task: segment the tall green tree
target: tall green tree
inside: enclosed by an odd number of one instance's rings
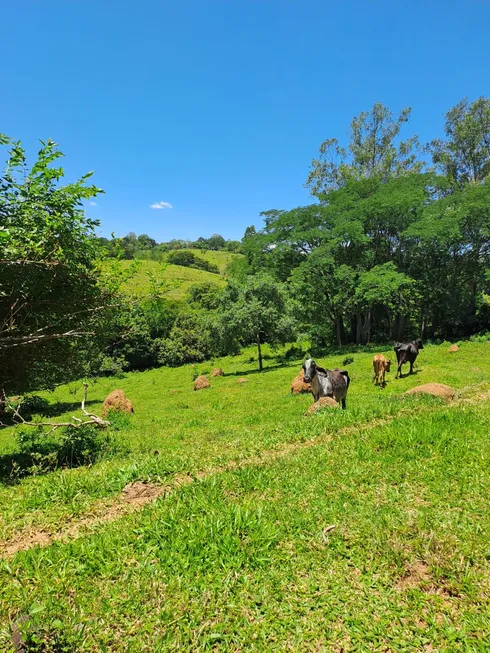
[[[434,164],[446,175],[457,184],[474,183],[479,183],[485,180],[490,174],[490,98],[481,97],[472,103],[465,98],[447,112],[445,123],[445,139],[435,139],[429,144],[428,149],[432,156]]]
[[[329,138],[321,144],[318,158],[314,159],[305,185],[310,189],[313,195],[321,198],[330,191],[342,187],[348,180],[373,177],[378,177],[383,180],[411,172],[421,172],[424,163],[419,160],[419,144],[416,134],[404,140],[399,139],[401,129],[410,120],[411,108],[404,108],[397,117],[382,103],[377,101],[369,111],[363,112],[352,119],[349,142],[346,147],[341,145],[337,138]]]
[[[242,283],[232,279],[219,298],[216,325],[216,329],[219,337],[223,343],[228,343],[227,348],[231,347],[233,342],[237,342],[242,345],[256,343],[259,370],[263,370],[263,361],[261,345],[266,342],[270,344],[283,343],[292,338],[294,331],[294,324],[285,287],[270,277],[263,275],[256,275],[245,278]]]
[[[74,183],[62,185],[63,169],[56,164],[62,155],[52,141],[43,142],[37,159],[29,170],[23,146],[4,137],[1,142],[9,148],[5,170],[0,179],[0,391],[19,393],[35,389],[50,388],[59,383],[84,374],[98,354],[110,318],[112,290],[102,287],[97,270],[98,243],[93,235],[97,223],[86,216],[81,203],[103,191],[88,182],[91,172]]]

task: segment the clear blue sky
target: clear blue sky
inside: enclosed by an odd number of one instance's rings
[[[53,138],[66,154],[64,164],[70,179],[92,169],[96,183],[107,191],[89,211],[101,221],[103,234],[147,233],[160,241],[176,237],[193,238],[219,232],[227,238],[240,238],[247,224],[261,224],[258,212],[272,208],[289,208],[310,202],[303,185],[310,163],[321,142],[328,137],[345,137],[351,117],[380,100],[396,112],[406,105],[413,108],[411,127],[425,141],[442,134],[444,112],[462,98],[490,95],[489,2],[485,0],[383,0],[139,0],[18,0],[2,4],[0,130],[34,148],[38,138]],[[155,211],[149,207],[156,202],[167,202],[174,207]]]

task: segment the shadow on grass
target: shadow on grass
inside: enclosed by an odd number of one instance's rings
[[[17,453],[11,453],[9,454],[4,454],[0,455],[0,484],[7,485],[12,485],[18,483],[22,475],[19,475],[19,470],[26,470],[32,466],[32,458],[29,454]]]
[[[417,375],[424,370],[421,369],[417,369],[416,371],[415,369],[412,373],[408,372],[404,374],[402,372],[399,377],[394,379],[394,381],[412,376],[416,376]]]

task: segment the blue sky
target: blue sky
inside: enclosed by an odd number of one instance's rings
[[[219,232],[227,238],[240,238],[248,224],[262,224],[258,212],[272,208],[291,208],[311,201],[303,183],[320,143],[328,137],[344,138],[352,117],[379,100],[395,111],[410,105],[413,110],[410,128],[425,141],[442,134],[444,113],[464,96],[490,95],[490,51],[488,47],[490,4],[487,0],[378,1],[374,0],[174,0],[140,0],[25,0],[2,5],[0,131],[23,141],[30,151],[40,138],[53,138],[66,155],[64,165],[70,179],[94,169],[94,181],[106,191],[88,211],[101,221],[103,234],[147,233],[160,241],[178,237],[193,238]],[[151,209],[157,202],[169,203],[173,208]]]

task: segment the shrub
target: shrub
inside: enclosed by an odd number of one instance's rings
[[[168,263],[185,267],[200,269],[217,274],[219,274],[219,270],[218,266],[199,257],[191,251],[187,250],[176,250],[171,252],[167,256],[167,261]]]
[[[48,433],[41,428],[23,427],[18,427],[15,434],[20,455],[16,464],[15,472],[17,476],[34,475],[42,474],[60,467],[75,467],[92,464],[103,456],[121,450],[109,431],[102,431],[87,424],[79,427],[71,426],[61,428],[54,432]],[[114,426],[116,431],[123,427],[122,420]]]
[[[12,402],[12,406],[16,408],[18,412],[23,418],[28,420],[32,418],[33,415],[42,415],[44,416],[49,414],[49,401],[46,399],[37,395],[24,396],[20,401]]]
[[[172,367],[176,367],[191,362],[202,362],[211,355],[211,338],[205,316],[197,313],[183,313],[177,317],[169,337],[161,342],[158,358],[159,363]]]

